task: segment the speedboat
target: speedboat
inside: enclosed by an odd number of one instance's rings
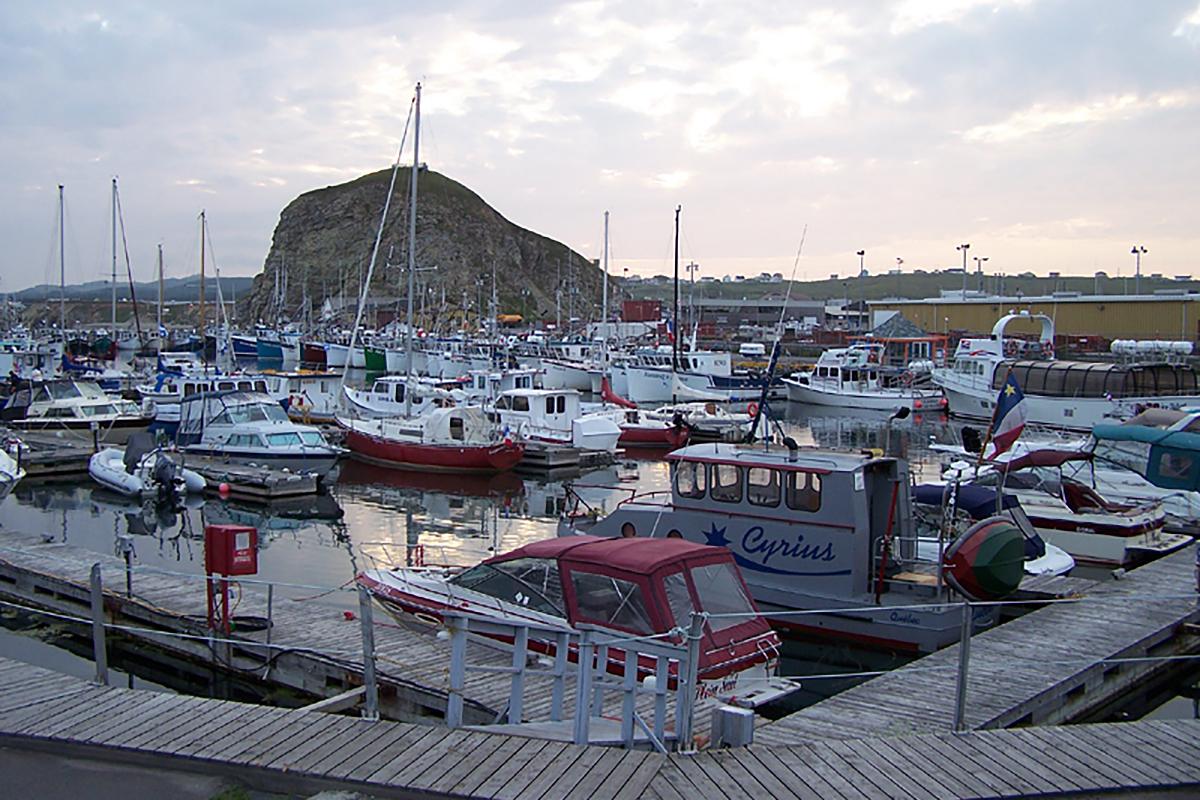
[[[1015,496],[1041,535],[1049,542],[1068,552],[1078,561],[1108,568],[1131,567],[1175,551],[1193,542],[1190,536],[1165,532],[1166,516],[1161,502],[1152,500],[1136,504],[1117,503],[1105,497],[1092,487],[1063,473],[1063,465],[1090,458],[1090,454],[1048,449],[1031,451],[1007,461],[978,463],[962,461],[952,462],[943,473],[943,480],[993,488],[1000,485],[1005,493]]]
[[[954,594],[981,601],[997,600],[1017,588],[1023,575],[1024,536],[1007,518],[992,516],[954,533],[940,557],[941,568],[918,557],[919,531],[913,522],[908,465],[904,459],[871,454],[796,447],[787,448],[722,444],[695,444],[670,453],[671,491],[632,495],[603,517],[578,498],[560,520],[559,535],[586,533],[608,536],[681,537],[691,542],[729,547],[760,610],[780,629],[800,635],[834,636],[881,648],[928,652],[959,640],[962,618]],[[973,610],[976,628],[991,626],[997,619],[997,606],[980,605]]]
[[[699,656],[698,694],[749,707],[761,705],[799,688],[798,684],[776,677],[781,641],[755,607],[730,551],[674,539],[605,539],[591,535],[538,541],[466,569],[438,567],[401,567],[363,571],[357,578],[388,611],[401,620],[411,615],[442,620],[448,612],[474,619],[531,625],[529,648],[553,657],[558,639],[554,631],[571,632],[583,622],[621,638],[666,635],[669,641],[682,642],[679,629],[688,629],[695,614],[707,614]],[[609,646],[607,671],[623,675],[625,658],[617,646]],[[639,664],[639,678],[653,674],[653,664]],[[671,662],[671,681],[678,677],[678,663]],[[568,658],[578,660],[574,649]]]
[[[913,374],[899,370],[890,376],[882,363],[884,356],[884,344],[854,344],[846,348],[834,348],[824,351],[812,369],[783,379],[790,401],[824,406],[847,407],[891,411],[901,405],[915,411],[941,409],[947,405],[940,389],[915,386]]]
[[[180,419],[175,441],[182,452],[233,462],[266,466],[298,472],[311,472],[323,476],[333,469],[344,450],[330,444],[317,428],[293,422],[277,401],[266,394],[234,390],[201,393],[185,398],[180,405]]]
[[[142,432],[131,436],[124,450],[106,447],[93,455],[89,461],[89,473],[96,482],[107,488],[129,497],[152,498],[162,501],[176,501],[186,494],[203,492],[207,483],[201,475],[178,464],[169,454],[156,444],[151,434]]]
[[[61,379],[32,384],[30,389],[20,389],[12,394],[4,406],[2,415],[8,425],[16,430],[31,431],[65,432],[75,437],[89,441],[95,436],[97,440],[109,444],[123,444],[133,432],[146,429],[152,420],[131,401],[111,398],[93,381]]]
[[[362,420],[337,417],[337,423],[345,432],[345,444],[357,459],[393,468],[445,472],[490,473],[502,472],[515,466],[524,455],[524,444],[500,435],[479,406],[433,408],[421,417]]]

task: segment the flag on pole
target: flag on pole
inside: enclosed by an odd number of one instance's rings
[[[674,321],[671,317],[666,320],[666,331],[669,342],[674,344],[675,340],[675,328]]]
[[[1023,394],[1015,377],[1010,371],[999,393],[989,435],[991,445],[986,458],[990,460],[1011,448],[1019,437],[1025,425],[1027,413]]]

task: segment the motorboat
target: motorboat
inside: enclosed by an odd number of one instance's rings
[[[915,384],[913,374],[903,370],[889,370],[883,366],[884,344],[870,343],[830,349],[823,352],[812,369],[783,379],[790,401],[815,405],[872,409],[889,412],[902,405],[914,411],[942,409],[948,403],[938,388],[921,388]]]
[[[431,409],[421,416],[413,418],[355,419],[337,417],[337,424],[345,433],[345,443],[354,458],[392,468],[428,471],[478,473],[497,473],[513,468],[524,455],[524,443],[500,435],[480,406],[456,406]]]
[[[1024,535],[1024,571],[1026,575],[1067,576],[1076,565],[1075,559],[1063,549],[1048,543],[1040,536],[1016,497],[1005,493],[997,500],[997,491],[993,488],[971,485],[954,487],[943,484],[921,484],[913,488],[914,507],[917,523],[921,527],[918,549],[919,558],[936,563],[939,544],[945,531],[969,525],[968,519],[978,521],[997,515],[1007,517]],[[967,519],[954,519],[958,515]]]
[[[266,384],[266,391],[282,405],[290,417],[297,421],[305,423],[333,423],[340,409],[341,388],[341,374],[332,372],[303,370],[284,372],[265,371],[262,377]]]
[[[513,389],[501,393],[489,409],[489,413],[501,427],[507,429],[522,440],[562,445],[593,451],[614,452],[623,430],[608,412],[583,413],[579,391],[571,389]]]
[[[387,611],[402,621],[410,617],[444,619],[448,611],[471,619],[531,625],[530,648],[549,656],[555,655],[558,638],[553,631],[573,632],[578,624],[587,623],[620,638],[663,636],[677,643],[683,641],[677,629],[688,629],[695,613],[710,615],[704,624],[698,667],[698,695],[750,707],[765,704],[799,688],[797,683],[776,677],[781,641],[755,607],[730,551],[676,539],[607,539],[588,535],[538,541],[465,569],[438,567],[399,567],[363,571],[356,578]],[[624,674],[625,654],[614,644],[607,651],[609,673]],[[639,678],[653,674],[653,665],[639,664]],[[678,678],[678,663],[671,662],[671,680]],[[568,658],[578,660],[574,649]]]
[[[641,447],[674,449],[684,446],[688,441],[692,431],[681,412],[667,419],[653,416],[645,410],[612,406],[585,405],[583,409],[587,412],[605,414],[615,421],[620,429],[619,445],[627,447]]]
[[[157,445],[152,434],[141,432],[131,436],[124,449],[103,448],[89,459],[89,474],[98,484],[126,496],[173,502],[186,494],[203,492],[207,483],[201,475],[182,466],[170,454]]]
[[[345,451],[330,444],[317,428],[293,422],[278,402],[265,393],[233,390],[200,393],[184,398],[180,405],[180,419],[176,435],[176,443],[182,452],[231,462],[258,465],[323,476],[332,470]]]
[[[382,376],[372,382],[370,388],[361,390],[346,386],[342,387],[350,411],[358,418],[376,419],[401,416],[417,417],[434,408],[452,406],[456,401],[450,390],[458,386],[457,380],[448,384],[444,381],[425,378],[408,378],[404,376]]]
[[[1054,350],[1054,321],[1047,315],[1024,312],[1007,314],[996,322],[988,338],[966,337],[958,342],[952,366],[932,370],[932,381],[945,392],[951,416],[986,421],[992,418],[998,393],[1011,373],[1023,391],[1028,424],[1089,431],[1097,424],[1120,422],[1147,407],[1185,408],[1200,404],[1200,386],[1195,369],[1185,362],[1192,349],[1189,342],[1114,342],[1114,353],[1128,358],[1120,362],[1084,362],[1055,359]],[[1008,335],[1008,327],[1013,323],[1040,323],[1041,330],[1036,341]]]
[[[1130,502],[1158,500],[1177,523],[1194,526],[1200,515],[1200,411],[1181,411],[1159,408],[1149,408],[1121,424],[1103,424],[1093,427],[1087,448],[1093,457],[1087,464],[1093,485],[1114,499]],[[1071,475],[1082,480],[1088,475]]]
[[[666,405],[644,412],[647,418],[674,422],[678,414],[690,430],[692,439],[703,438],[728,441],[742,438],[748,432],[754,416],[749,410],[756,406],[748,406],[746,412],[736,412],[728,410],[712,401]]]
[[[159,371],[152,382],[137,387],[142,403],[142,413],[154,418],[149,430],[157,432],[161,430],[173,437],[180,421],[180,405],[184,399],[201,393],[233,391],[268,393],[268,385],[265,376],[250,374],[220,374],[214,371],[209,374],[189,371],[179,374],[172,371]]]
[[[75,379],[57,379],[33,384],[26,388],[21,388],[11,394],[0,411],[0,415],[13,430],[61,432],[88,441],[96,440],[108,444],[123,444],[133,432],[146,429],[153,418],[144,414],[135,402],[109,397],[95,382]]]
[[[958,641],[963,616],[954,596],[986,601],[1003,597],[1016,588],[1023,576],[1024,536],[1006,517],[989,517],[955,533],[941,554],[939,567],[918,557],[919,532],[913,521],[908,464],[904,459],[861,452],[842,452],[815,448],[747,446],[718,443],[689,445],[666,456],[671,472],[671,492],[633,493],[604,516],[580,501],[570,506],[559,524],[560,535],[587,534],[657,538],[678,536],[695,543],[729,547],[760,610],[780,629],[798,635],[833,636],[880,648],[927,652]],[[979,604],[973,611],[975,627],[986,628],[997,620],[997,607]]]
[[[17,485],[25,477],[26,472],[21,465],[20,460],[22,443],[16,439],[5,442],[5,448],[0,449],[0,501],[7,497]]]
[[[766,376],[748,372],[734,372],[731,354],[726,352],[691,350],[680,352],[676,362],[669,346],[652,350],[640,351],[612,366],[614,389],[621,395],[638,404],[670,403],[677,400],[692,401],[747,402],[760,399]],[[767,389],[770,398],[782,397],[784,388],[780,379],[772,378]]]
[[[1062,450],[1031,450],[1007,461],[987,462],[954,461],[943,471],[943,481],[995,488],[999,484],[1005,493],[1015,496],[1038,531],[1048,542],[1062,548],[1080,562],[1109,568],[1132,567],[1177,550],[1193,542],[1190,536],[1165,532],[1166,516],[1161,501],[1148,501],[1138,504],[1118,503],[1105,497],[1088,484],[1065,475],[1062,466],[1091,458],[1089,454]]]

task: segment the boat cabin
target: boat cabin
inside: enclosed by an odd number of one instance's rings
[[[565,620],[574,625],[585,623],[641,636],[689,628],[693,612],[707,612],[712,615],[705,624],[701,669],[712,668],[719,660],[733,661],[721,651],[750,647],[749,639],[771,633],[766,620],[759,616],[730,551],[671,538],[657,540],[610,538],[580,535],[538,541],[488,560],[451,578],[451,584]],[[777,656],[778,639],[754,644],[776,650],[767,656]]]

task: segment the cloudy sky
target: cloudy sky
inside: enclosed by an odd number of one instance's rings
[[[1200,275],[1200,8],[1199,0],[931,0],[808,2],[554,2],[487,0],[420,2],[9,2],[0,5],[1,291],[57,279],[56,185],[67,186],[67,281],[102,279],[109,272],[109,181],[118,175],[131,256],[139,279],[153,276],[155,243],[163,242],[171,276],[197,271],[197,214],[207,208],[216,255],[224,275],[259,272],[280,211],[297,194],[388,166],[398,146],[416,80],[423,81],[422,161],[470,187],[509,219],[598,257],[604,210],[610,210],[613,264],[645,274],[670,270],[673,208],[682,204],[682,256],[701,263],[701,275],[790,270],[807,225],[798,278],[857,272],[856,250],[865,249],[868,270],[954,266],[963,241],[990,271],[1130,274],[1132,244],[1146,245],[1143,271]]]

